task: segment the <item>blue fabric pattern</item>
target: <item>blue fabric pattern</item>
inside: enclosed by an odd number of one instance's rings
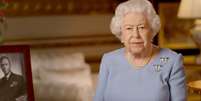
[[[186,96],[186,87],[185,76],[184,72],[183,59],[182,55],[175,52],[169,49],[161,48],[159,54],[154,58],[146,65],[143,68],[139,69],[134,68],[133,65],[129,64],[129,63],[124,55],[124,48],[121,48],[114,51],[107,53],[103,55],[100,67],[99,77],[98,84],[96,90],[95,96],[94,97],[94,101],[185,101],[187,100]]]

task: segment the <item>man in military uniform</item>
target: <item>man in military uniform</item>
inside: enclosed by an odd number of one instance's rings
[[[4,73],[4,77],[0,79],[0,101],[24,101],[25,99],[26,91],[26,87],[23,77],[12,72],[11,69],[11,63],[8,57],[4,56],[0,57],[0,67],[3,73]]]

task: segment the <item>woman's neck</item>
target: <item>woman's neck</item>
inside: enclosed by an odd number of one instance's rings
[[[129,52],[128,51],[126,55],[128,56],[126,56],[129,62],[136,67],[142,67],[149,63],[154,53],[154,46],[150,45],[150,47],[146,49],[142,52],[137,54],[138,53],[134,54],[133,54]]]

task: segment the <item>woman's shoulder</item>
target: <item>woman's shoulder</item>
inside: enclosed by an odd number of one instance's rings
[[[157,65],[158,67],[160,64],[160,67],[162,70],[164,74],[168,73],[170,72],[166,72],[172,70],[172,68],[178,68],[174,66],[177,66],[175,65],[182,63],[183,59],[181,54],[174,51],[170,49],[166,48],[159,48],[159,54],[158,52],[157,58],[154,59],[154,62],[151,62],[154,64],[151,64],[155,67],[154,68],[158,69]]]
[[[159,58],[161,62],[168,62],[168,60],[170,64],[176,64],[174,63],[182,60],[182,58],[183,58],[181,53],[178,53],[168,48],[161,48],[160,51],[161,55],[160,53],[160,58]]]
[[[162,48],[160,49],[161,55],[165,55],[171,57],[173,57],[181,55],[181,54],[174,51],[168,48]]]
[[[117,57],[123,54],[124,50],[124,48],[121,48],[117,49],[110,51],[106,53],[104,53],[104,56],[113,58],[116,57]]]
[[[102,57],[103,60],[109,60],[110,62],[113,61],[117,61],[118,59],[122,59],[122,56],[124,52],[124,48],[121,48],[114,50],[104,53]]]

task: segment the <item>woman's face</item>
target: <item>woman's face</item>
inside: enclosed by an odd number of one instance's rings
[[[144,13],[132,12],[133,13],[128,13],[124,16],[123,21],[121,28],[121,40],[124,44],[126,49],[127,50],[133,54],[139,54],[143,52],[145,50],[149,48],[150,48],[152,39],[152,32],[147,19]]]

